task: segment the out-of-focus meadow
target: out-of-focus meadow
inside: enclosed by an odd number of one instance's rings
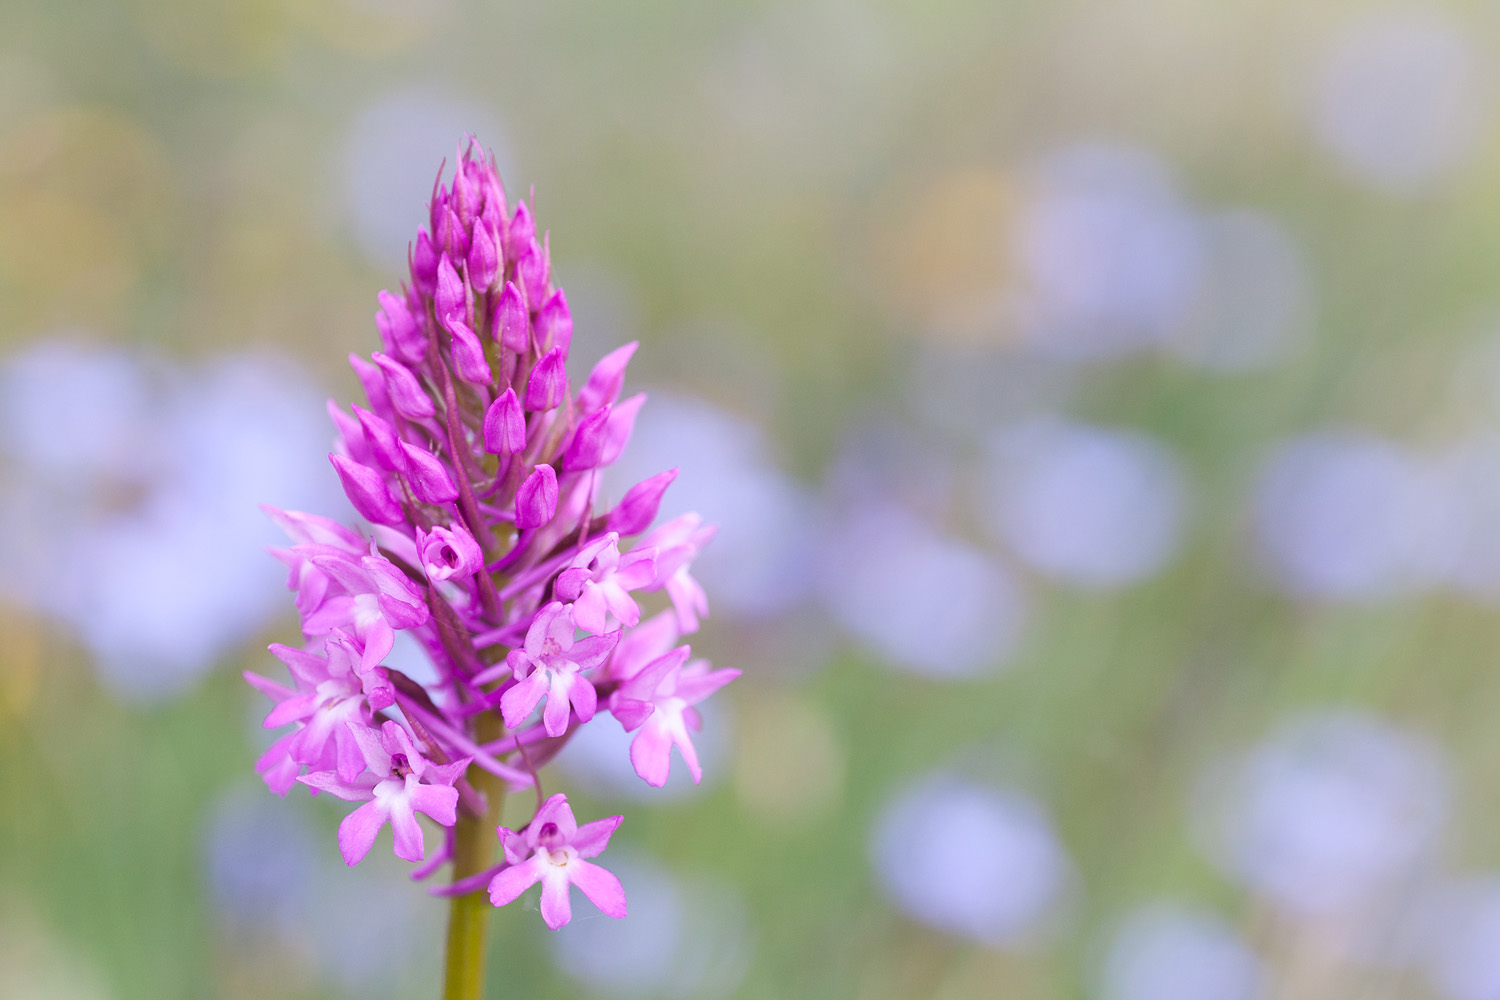
[[[97,1000],[435,996],[444,911],[381,849],[349,871],[336,852],[337,803],[271,796],[252,775],[264,702],[238,678],[297,628],[259,501],[350,516],[329,466],[324,397],[357,398],[344,356],[376,347],[375,293],[397,283],[437,165],[467,131],[494,149],[513,194],[530,186],[576,317],[580,363],[639,337],[632,383],[653,393],[615,486],[680,463],[669,505],[723,522],[701,569],[714,612],[694,647],[745,676],[709,707],[704,782],[653,792],[631,774],[620,743],[591,726],[555,766],[588,815],[627,814],[612,850],[633,914],[617,924],[578,901],[580,920],[555,936],[523,904],[495,914],[490,996],[1086,998],[1101,1000],[1491,999],[1500,994],[1500,108],[1500,16],[1481,3],[1228,2],[559,2],[525,7],[471,0],[6,0],[0,14],[0,999]]]

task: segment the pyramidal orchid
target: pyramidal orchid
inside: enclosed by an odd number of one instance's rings
[[[601,508],[601,475],[626,448],[645,394],[621,398],[635,342],[608,353],[574,389],[568,366],[574,324],[565,293],[553,283],[549,244],[526,202],[510,203],[494,165],[470,143],[457,160],[451,183],[434,185],[428,221],[409,248],[410,284],[378,295],[381,350],[349,359],[366,397],[363,405],[328,404],[336,435],[331,468],[365,526],[348,526],[315,514],[267,509],[291,544],[272,553],[287,566],[303,633],[301,644],[270,647],[290,673],[286,683],[248,672],[245,678],[273,701],[266,728],[290,727],[255,764],[271,791],[283,796],[298,785],[357,804],[338,827],[338,848],[350,866],[367,857],[389,826],[392,849],[421,880],[451,868],[449,882],[430,891],[451,897],[445,998],[477,998],[481,989],[485,914],[541,882],[540,915],[554,929],[570,921],[572,886],[610,917],[625,917],[628,903],[618,880],[596,862],[623,817],[578,824],[564,792],[545,797],[539,771],[579,729],[608,715],[635,736],[628,756],[642,780],[658,788],[666,781],[675,745],[695,782],[702,776],[689,732],[702,724],[694,705],[738,675],[694,660],[677,639],[696,629],[708,603],[689,566],[715,530],[689,514],[649,531],[677,469],[668,469],[630,488],[614,508]],[[424,683],[388,663],[398,632],[405,632],[432,662]],[[499,824],[503,796],[524,788],[536,793],[536,814],[514,830]],[[662,609],[642,622],[642,602]]]

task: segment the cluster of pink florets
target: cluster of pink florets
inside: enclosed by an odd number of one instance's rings
[[[411,285],[401,295],[382,291],[376,320],[385,350],[349,358],[368,396],[368,408],[328,406],[339,436],[331,461],[354,508],[372,526],[366,535],[318,515],[267,508],[294,544],[274,554],[288,566],[305,639],[303,647],[271,646],[290,671],[290,686],[247,672],[246,679],[276,702],[264,725],[296,727],[273,744],[256,765],[269,787],[282,796],[297,783],[361,804],[342,821],[337,840],[346,863],[358,864],[388,822],[397,857],[420,864],[413,877],[430,876],[450,858],[460,809],[484,815],[484,798],[464,777],[479,767],[517,788],[540,788],[537,773],[580,727],[605,714],[634,734],[629,756],[639,777],[659,788],[667,778],[675,745],[696,782],[701,776],[689,731],[701,725],[694,705],[739,675],[736,670],[713,670],[677,640],[695,629],[708,607],[689,565],[715,532],[690,513],[649,531],[675,468],[637,483],[612,510],[596,512],[602,470],[623,453],[645,395],[619,399],[634,342],[607,354],[575,394],[566,371],[573,324],[566,296],[552,287],[547,239],[539,243],[528,204],[510,207],[496,169],[469,144],[448,187],[434,187],[428,230],[420,232],[410,254]],[[554,928],[569,920],[569,885],[576,885],[606,913],[623,917],[626,900],[615,876],[586,860],[604,850],[620,816],[578,826],[564,795],[555,794],[519,832],[497,828],[505,861],[482,875],[497,906],[542,881],[542,916]],[[423,684],[386,664],[397,630],[409,633],[431,658],[437,680]],[[635,593],[664,591],[671,606],[643,622]],[[446,829],[444,845],[429,856],[418,812]],[[478,722],[487,715],[503,720],[502,737],[483,740]]]

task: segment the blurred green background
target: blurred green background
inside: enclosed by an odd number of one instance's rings
[[[525,902],[494,914],[490,996],[1091,998],[1130,1000],[1500,997],[1500,672],[1494,669],[1500,595],[1500,17],[1486,4],[1146,0],[903,4],[870,0],[504,4],[451,0],[9,0],[0,7],[0,364],[0,999],[435,996],[443,910],[382,851],[345,872],[332,834],[343,811],[299,794],[278,802],[253,779],[263,705],[237,672],[272,670],[264,646],[296,632],[253,504],[329,497],[321,397],[357,398],[344,356],[376,348],[375,292],[396,285],[434,173],[466,130],[495,150],[513,197],[531,185],[586,356],[639,336],[633,381],[653,391],[629,471],[685,466],[677,494],[726,526],[705,580],[716,610],[694,648],[746,673],[712,707],[705,785],[651,790],[618,775],[619,744],[580,745],[553,777],[587,816],[626,813],[614,846],[634,914],[619,928],[590,911],[556,941]]]

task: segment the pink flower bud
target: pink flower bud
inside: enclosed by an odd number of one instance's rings
[[[465,323],[456,319],[450,322],[451,342],[451,354],[456,375],[464,381],[476,385],[491,385],[494,380],[480,339]]]
[[[535,227],[530,207],[522,200],[517,206],[508,228],[505,249],[506,260],[518,259],[523,250],[533,241],[535,234]]]
[[[407,461],[406,477],[416,498],[424,503],[435,504],[445,504],[457,499],[459,491],[442,462],[424,448],[402,441],[400,447]]]
[[[362,464],[369,464],[371,457],[370,447],[359,421],[342,410],[333,399],[328,399],[326,406],[327,411],[337,430],[344,452],[355,461]]]
[[[525,396],[525,408],[529,411],[539,411],[553,409],[563,402],[567,389],[567,377],[561,349],[554,348],[542,356],[530,373]]]
[[[382,289],[378,297],[382,309],[374,318],[388,352],[405,362],[413,364],[420,363],[426,353],[427,339],[416,318],[409,309],[406,300]]]
[[[557,347],[561,348],[565,360],[568,355],[573,333],[573,322],[565,294],[562,289],[557,289],[547,300],[538,313],[535,322],[537,341],[541,350],[545,351]]]
[[[584,386],[578,394],[578,404],[581,411],[587,413],[616,401],[623,387],[626,368],[638,347],[639,341],[633,341],[608,353],[596,364]]]
[[[495,241],[491,235],[487,225],[481,220],[474,227],[467,262],[467,273],[471,285],[477,294],[485,293],[493,284],[499,272],[501,262]]]
[[[425,297],[433,296],[436,288],[439,253],[432,240],[426,231],[419,231],[415,246],[411,255],[410,268],[416,290]]]
[[[352,369],[361,383],[372,409],[383,414],[392,414],[393,410],[388,393],[384,374],[380,368],[356,354],[351,353],[348,358]]]
[[[455,320],[466,323],[469,311],[466,289],[447,253],[443,253],[439,263],[437,274],[437,285],[434,301],[434,312],[439,323],[446,329],[451,329],[451,325]]]
[[[400,448],[400,441],[395,429],[384,418],[354,404],[352,408],[367,441],[375,464],[388,471],[406,471],[406,460],[404,452]]]
[[[631,487],[616,507],[609,514],[606,530],[625,536],[634,535],[647,529],[656,518],[665,492],[678,475],[678,468],[673,468],[642,481]]]
[[[586,417],[578,426],[566,450],[562,464],[563,471],[568,472],[580,471],[593,468],[598,465],[605,445],[606,430],[611,408],[607,406]]]
[[[450,204],[438,222],[436,245],[438,250],[446,253],[454,259],[466,259],[469,247],[468,235],[462,222]]]
[[[541,247],[533,239],[523,249],[517,259],[517,277],[528,304],[535,310],[547,297],[548,273],[547,261]]]
[[[432,400],[423,390],[412,372],[397,361],[379,352],[374,352],[371,357],[384,373],[386,389],[391,403],[397,412],[409,418],[420,419],[433,416],[436,411]]]
[[[484,420],[483,429],[485,449],[492,454],[509,455],[517,453],[524,449],[526,442],[525,418],[518,399],[513,389],[507,388],[489,407]]]
[[[522,294],[514,282],[507,282],[495,305],[492,326],[495,336],[505,348],[517,352],[525,352],[529,345],[529,317]]]
[[[330,454],[330,459],[339,477],[347,497],[360,515],[372,523],[394,525],[402,523],[404,519],[402,505],[385,481],[381,474],[342,455]]]
[[[460,525],[456,524],[446,527],[436,527],[429,532],[418,532],[418,549],[424,568],[430,580],[437,581],[466,578],[483,568],[484,562],[481,548],[469,531]]]
[[[555,473],[551,465],[541,464],[535,467],[530,475],[525,479],[517,490],[515,523],[517,528],[524,529],[537,528],[550,522],[555,515],[558,501],[558,487]]]

